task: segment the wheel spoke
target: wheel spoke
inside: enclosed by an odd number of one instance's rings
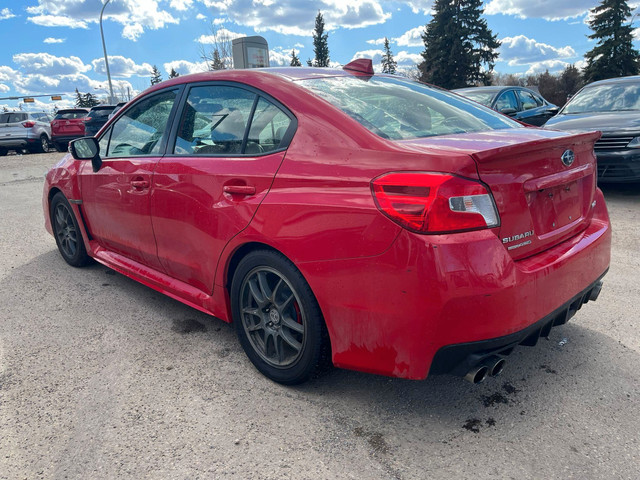
[[[284,282],[284,281],[281,277],[273,290],[270,297],[270,301],[275,304],[276,304],[276,301],[277,293],[280,287]]]
[[[258,281],[259,287],[263,297],[265,300],[271,300],[270,290],[268,285],[267,278],[267,273],[262,271],[256,273]]]
[[[271,338],[272,338],[274,350],[274,354],[277,362],[280,364],[284,361],[283,355],[283,349],[281,343],[282,342],[279,342],[280,335],[274,333]]]
[[[252,278],[248,283],[251,295],[255,301],[259,306],[262,306],[267,302],[261,291],[257,283],[256,279]]]
[[[282,330],[281,333],[280,337],[288,344],[297,352],[301,351],[302,346],[303,345],[288,334],[289,333]]]
[[[304,327],[303,325],[298,323],[292,319],[288,317],[283,317],[283,325],[287,327],[289,329],[294,331],[298,333],[304,333]]]
[[[261,311],[257,308],[246,307],[242,309],[242,312],[246,314],[247,314],[261,318],[260,312]]]
[[[280,310],[284,310],[295,297],[293,293],[288,297],[281,303],[276,305]]]
[[[64,228],[66,225],[64,208],[62,206],[58,206],[56,210],[56,222],[59,228]]]

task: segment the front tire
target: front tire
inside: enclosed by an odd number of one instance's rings
[[[320,309],[311,289],[298,269],[284,255],[268,250],[259,250],[250,253],[240,261],[233,278],[231,288],[232,315],[238,337],[246,354],[257,369],[267,377],[281,384],[292,385],[301,383],[309,379],[319,368],[328,343],[325,337],[324,323]]]
[[[80,229],[74,213],[69,203],[62,193],[58,192],[54,196],[51,201],[50,212],[51,223],[55,239],[60,253],[66,262],[70,265],[76,267],[81,267],[91,263],[91,259],[88,255],[86,251]]]

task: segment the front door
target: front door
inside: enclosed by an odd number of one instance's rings
[[[163,270],[158,260],[150,213],[150,195],[154,172],[163,152],[169,119],[177,94],[177,90],[168,90],[146,98],[129,107],[105,133],[100,139],[100,153],[103,163],[98,172],[93,172],[90,161],[82,165],[79,176],[85,217],[90,234],[104,248],[130,259],[156,269]]]

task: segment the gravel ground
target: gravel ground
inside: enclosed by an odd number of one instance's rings
[[[452,478],[637,479],[640,460],[640,340],[637,325],[637,303],[640,298],[640,186],[610,187],[605,191],[614,227],[612,266],[599,300],[584,307],[569,324],[557,328],[535,348],[520,347],[510,357],[503,375],[476,386],[450,376],[433,377],[420,382],[386,378],[336,369],[308,384],[293,388],[273,384],[254,369],[241,351],[231,327],[96,264],[82,270],[68,267],[57,252],[54,240],[43,229],[41,194],[44,172],[64,154],[0,156],[0,479],[117,479],[429,479]]]

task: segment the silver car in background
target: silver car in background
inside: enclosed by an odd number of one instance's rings
[[[31,152],[43,153],[48,151],[51,139],[51,129],[50,125],[51,119],[45,112],[5,112],[0,114],[0,156],[6,155],[9,150],[14,150],[19,153],[23,150],[27,150]]]

